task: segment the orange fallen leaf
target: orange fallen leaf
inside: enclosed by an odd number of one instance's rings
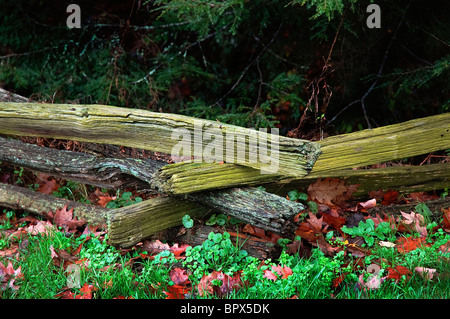
[[[426,239],[423,237],[418,238],[408,237],[402,237],[398,239],[397,238],[396,244],[397,250],[401,253],[406,253],[422,247],[428,246],[431,244],[426,244]]]

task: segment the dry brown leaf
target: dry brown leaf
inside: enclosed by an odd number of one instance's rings
[[[326,204],[331,206],[337,204],[341,204],[350,199],[352,195],[357,189],[358,185],[354,185],[346,186],[346,182],[342,180],[329,178],[319,179],[315,182],[309,185],[307,192],[311,199],[320,203]]]

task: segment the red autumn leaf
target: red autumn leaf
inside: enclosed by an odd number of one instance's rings
[[[408,237],[402,237],[398,239],[397,238],[396,244],[397,250],[401,253],[406,253],[425,246],[426,239],[423,237],[418,238]]]
[[[414,193],[410,193],[407,197],[415,201],[421,202],[425,202],[431,200],[433,200],[439,198],[439,196],[435,194],[431,194],[431,195],[425,192],[418,192]]]
[[[366,212],[368,208],[369,209],[372,208],[376,206],[376,199],[374,198],[371,199],[365,202],[359,202],[357,206],[358,209],[359,207],[362,212]]]
[[[265,230],[261,228],[255,226],[249,225],[251,224],[246,224],[243,229],[243,232],[247,233],[254,236],[261,238],[265,238],[266,236]]]
[[[334,288],[334,289],[338,287],[343,281],[347,275],[349,273],[342,273],[332,281],[332,288]]]
[[[315,233],[310,227],[308,223],[305,222],[300,224],[295,232],[296,235],[310,242],[314,241],[315,237]]]
[[[74,299],[76,298],[76,294],[69,289],[66,289],[60,293],[55,295],[56,298],[67,299]]]
[[[369,191],[368,194],[370,198],[374,198],[378,201],[380,201],[382,200],[384,195],[384,191],[381,189],[374,191]]]
[[[316,215],[311,212],[309,214],[309,219],[306,220],[306,221],[311,227],[311,229],[317,233],[322,233],[323,219],[323,215],[319,220]]]
[[[190,293],[191,289],[184,286],[178,285],[168,286],[168,292],[164,291],[162,292],[167,296],[166,299],[185,299],[185,295]]]
[[[412,274],[412,272],[407,268],[403,266],[399,265],[398,265],[394,267],[395,268],[390,267],[386,270],[388,270],[388,275],[386,276],[390,279],[393,279],[398,282],[402,277],[403,275],[404,277],[405,275],[406,279],[409,279]]]
[[[275,281],[278,279],[277,275],[270,270],[264,270],[264,274],[263,278],[266,278],[270,280]]]
[[[179,256],[185,252],[187,247],[190,247],[190,245],[186,244],[182,244],[180,247],[178,243],[176,243],[171,246],[170,249],[174,254],[175,257],[181,257]]]
[[[31,225],[26,228],[28,234],[32,235],[45,234],[49,234],[49,232],[53,229],[53,225],[47,220],[48,221],[40,221],[35,224],[37,225]]]
[[[190,284],[189,276],[186,274],[186,270],[181,268],[177,268],[179,267],[172,269],[169,273],[169,278],[173,281],[175,285],[186,286]]]
[[[327,224],[331,226],[335,229],[338,230],[346,223],[346,219],[342,217],[338,216],[333,216],[329,214],[323,213],[325,214],[322,214],[323,221]]]
[[[76,296],[76,299],[92,299],[92,293],[99,289],[95,286],[90,284],[85,283],[80,289],[80,294]]]
[[[39,192],[43,194],[47,194],[47,195],[51,194],[58,189],[58,185],[55,180],[48,175],[41,173],[40,172],[37,176],[37,181],[40,185],[37,190]]]
[[[450,253],[450,240],[448,241],[446,241],[448,242],[444,244],[439,247],[439,252],[446,254]]]
[[[393,203],[397,201],[399,193],[396,191],[392,190],[388,190],[383,196],[383,201],[380,203],[383,205],[388,205]]]
[[[86,224],[86,222],[82,220],[74,219],[73,216],[73,208],[69,210],[67,210],[67,206],[66,204],[63,208],[56,211],[53,221],[56,226],[62,227],[67,230],[73,230]]]
[[[4,263],[0,263],[0,290],[4,290],[8,288],[12,289],[13,290],[18,290],[19,288],[20,287],[14,285],[15,280],[21,278],[23,278],[23,275],[21,271],[21,266],[20,266],[16,269],[15,270],[10,260],[6,268],[3,264]]]
[[[146,251],[151,254],[157,254],[165,250],[170,250],[170,245],[166,243],[162,243],[160,240],[151,241],[145,240],[147,241],[144,241],[142,249],[145,251]]]
[[[288,277],[293,274],[292,269],[286,266],[282,267],[283,266],[278,266],[272,265],[271,270],[266,270],[265,269],[263,278],[267,278],[271,280],[276,281],[278,278],[277,273],[280,277],[281,275],[281,279],[284,279]]]

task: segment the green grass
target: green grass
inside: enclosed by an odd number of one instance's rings
[[[245,283],[240,290],[230,289],[225,298],[279,299],[292,298],[343,298],[347,299],[362,298],[387,298],[391,299],[414,298],[449,298],[450,274],[450,264],[447,256],[437,252],[435,245],[403,254],[398,253],[394,248],[375,246],[372,255],[365,257],[364,267],[355,267],[357,260],[338,252],[334,257],[325,256],[319,249],[314,249],[310,258],[303,258],[283,252],[278,260],[266,260],[262,263],[258,259],[249,256],[237,246],[232,244],[226,232],[223,236],[211,234],[209,239],[199,246],[186,250],[186,258],[182,263],[167,251],[158,254],[154,260],[138,258],[138,251],[122,254],[98,238],[87,239],[83,236],[65,236],[62,232],[56,231],[48,235],[30,236],[25,249],[21,251],[18,260],[11,260],[15,269],[21,266],[23,278],[14,281],[19,290],[3,289],[2,298],[9,299],[53,299],[65,291],[70,290],[74,295],[81,295],[80,289],[86,284],[93,285],[92,298],[107,299],[122,297],[130,297],[138,299],[157,298],[161,299],[166,297],[165,292],[172,283],[169,272],[176,267],[183,267],[190,274],[189,278],[194,288],[191,292],[191,298],[218,298],[210,293],[202,296],[197,295],[195,288],[203,276],[215,270],[231,275],[241,271],[241,278]],[[370,275],[367,271],[367,266],[373,263],[380,263],[380,277],[387,276],[387,265],[402,265],[411,270],[410,278],[401,280],[397,283],[392,279],[385,280],[378,289],[358,289],[358,276],[363,274],[365,280]],[[72,252],[81,244],[82,248],[76,256],[84,260],[89,260],[86,267],[80,266],[79,287],[68,289],[68,273],[51,258],[51,246],[56,251],[63,249],[67,252]],[[277,280],[266,279],[263,272],[277,265],[287,266],[292,270],[292,274],[285,278],[278,276]],[[426,267],[436,269],[438,276],[430,281],[425,279],[414,271],[414,267]],[[342,283],[336,288],[332,287],[333,280],[343,273],[348,273]],[[443,240],[448,240],[448,235],[441,234]],[[5,265],[9,260],[0,260]]]

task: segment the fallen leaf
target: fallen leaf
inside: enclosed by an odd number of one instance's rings
[[[372,208],[376,206],[376,199],[374,198],[371,199],[365,202],[359,202],[357,205],[357,209],[358,207],[361,211],[366,212],[368,208],[369,209]]]
[[[180,247],[178,243],[174,243],[170,248],[170,250],[175,254],[173,255],[177,258],[187,250],[185,249],[191,246],[187,244],[182,244]]]
[[[404,275],[406,280],[408,280],[412,274],[412,272],[407,268],[403,266],[399,265],[396,266],[387,268],[388,272],[387,278],[392,279],[398,282],[399,281],[401,280]]]
[[[178,285],[173,285],[168,287],[168,293],[167,291],[163,291],[163,293],[167,296],[166,299],[185,299],[185,296],[191,292],[191,289],[184,286]]]
[[[41,173],[40,182],[41,180],[40,185],[37,189],[37,192],[41,192],[39,193],[50,195],[48,194],[53,194],[54,191],[58,190],[59,186],[55,180],[49,176]]]
[[[399,195],[398,191],[390,190],[389,190],[383,195],[383,199],[381,203],[383,205],[387,205],[395,203],[398,199],[398,195]]]
[[[364,290],[368,289],[370,290],[375,289],[379,289],[381,285],[385,280],[387,277],[388,276],[382,277],[377,276],[379,275],[372,275],[368,277],[367,281],[364,281],[363,279],[363,275],[362,273],[359,277],[358,286]]]
[[[49,235],[54,228],[53,224],[48,221],[40,221],[35,225],[31,225],[26,228],[28,234],[33,235],[44,234]]]
[[[198,291],[200,296],[204,296],[206,294],[213,294],[218,297],[224,297],[230,293],[238,290],[245,285],[241,277],[241,272],[237,272],[232,276],[227,275],[222,272],[217,271],[213,271],[211,274],[203,276],[198,285],[197,286]],[[222,283],[219,286],[218,281]]]
[[[266,236],[265,230],[261,228],[248,224],[246,224],[243,229],[243,232],[247,233],[254,236],[261,238],[265,238]]]
[[[436,271],[436,269],[434,269],[423,267],[416,267],[415,270],[417,272],[425,279],[427,280],[431,280],[433,277]]]
[[[102,207],[106,207],[107,204],[111,201],[115,199],[115,197],[112,197],[108,194],[102,196],[98,196],[98,199],[97,204]]]
[[[420,214],[412,212],[408,214],[401,211],[400,212],[405,219],[402,221],[407,225],[412,225],[414,230],[418,232],[422,238],[427,236],[427,231],[426,226],[422,225],[424,224],[424,217]]]
[[[353,191],[354,193],[359,185],[355,185],[345,186],[346,182],[339,179],[326,178],[324,179],[319,179],[315,182],[309,185],[307,192],[311,199],[320,203],[332,206],[336,204],[339,204],[344,202],[351,198]]]
[[[442,208],[443,214],[443,219],[444,229],[448,232],[450,232],[450,207],[446,209]]]
[[[369,191],[368,193],[369,197],[374,198],[379,201],[382,201],[384,195],[384,191],[381,189],[374,191]]]
[[[415,193],[411,193],[407,195],[408,198],[413,200],[415,201],[422,202],[422,203],[427,201],[432,200],[439,198],[439,196],[435,194],[430,194],[426,192],[417,192]]]
[[[80,295],[76,295],[75,299],[92,299],[92,296],[93,292],[97,291],[99,289],[95,286],[90,284],[85,283],[80,289]]]
[[[186,286],[190,284],[189,276],[187,275],[186,270],[178,267],[173,269],[169,272],[169,277],[174,283],[176,285]]]
[[[65,269],[71,264],[75,263],[79,258],[73,255],[62,249],[59,249],[55,250],[52,245],[50,247],[51,257],[54,263],[57,267],[61,267],[61,266]]]
[[[159,240],[151,241],[145,240],[147,241],[144,241],[142,248],[145,252],[146,251],[151,254],[157,254],[165,250],[170,250],[170,245],[166,244],[168,243],[163,243]]]
[[[77,218],[73,218],[73,208],[69,210],[67,210],[67,205],[66,205],[62,208],[57,210],[55,214],[54,215],[53,223],[57,226],[59,227],[63,227],[66,231],[71,230],[73,230],[77,228],[85,225],[87,223],[83,220],[78,220]]]
[[[380,241],[379,244],[380,246],[387,247],[391,248],[396,246],[396,244],[391,242],[385,241]]]
[[[293,274],[292,269],[286,266],[284,266],[284,267],[272,265],[271,270],[265,270],[264,272],[264,276],[262,277],[275,281],[279,278],[278,277],[275,273],[282,277],[280,278],[283,279],[284,279],[288,277]]]
[[[322,213],[323,222],[333,227],[334,229],[339,230],[340,230],[343,225],[345,225],[346,221],[346,219],[342,217],[338,216],[332,216],[334,215],[324,213],[323,215]]]
[[[9,288],[13,290],[18,290],[19,288],[20,287],[14,285],[15,280],[23,278],[23,275],[21,271],[21,266],[20,266],[16,269],[14,269],[14,268],[11,261],[9,261],[7,266],[5,267],[2,262],[1,264],[0,262],[0,290],[5,290]]]
[[[417,238],[411,237],[402,237],[398,239],[397,238],[396,244],[397,250],[401,253],[407,253],[414,250],[418,248],[421,248],[425,246],[429,246],[431,244],[426,244],[426,241],[424,237]]]
[[[446,241],[448,242],[444,244],[439,247],[439,252],[446,254],[450,253],[450,240],[448,241]]]

